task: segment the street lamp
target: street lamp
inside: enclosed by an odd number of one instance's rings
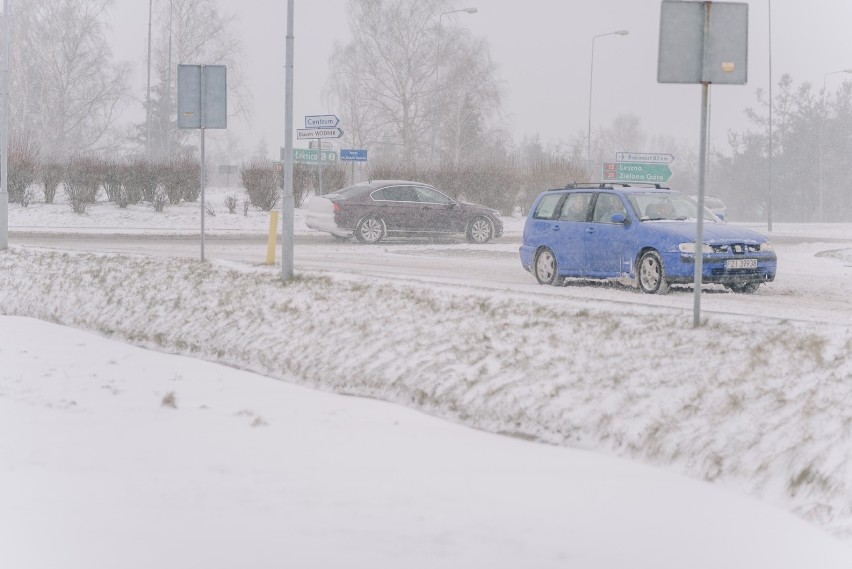
[[[819,220],[824,222],[823,195],[823,162],[822,158],[823,148],[823,127],[825,112],[826,79],[830,75],[841,73],[852,73],[852,68],[847,68],[841,70],[825,73],[824,77],[822,93],[822,107],[820,115],[819,143],[818,146],[818,192]]]
[[[629,34],[629,30],[619,30],[611,32],[597,35],[592,37],[592,43],[589,90],[590,91],[589,100],[588,125],[587,154],[589,178],[592,178],[592,172],[591,143],[591,127],[592,105],[593,80],[594,60],[594,52],[595,40],[600,37],[614,35],[625,36]]]
[[[437,102],[437,95],[439,91],[439,71],[441,60],[441,40],[442,16],[462,12],[473,14],[477,13],[477,8],[473,7],[467,7],[460,9],[443,12],[438,15],[437,44],[436,54],[435,85],[435,97]],[[435,147],[436,143],[437,117],[437,104],[435,106],[435,115],[433,116],[432,137],[430,162],[434,165]]]
[[[152,12],[153,0],[149,0],[148,38],[147,47],[147,79],[146,102],[146,123],[145,146],[145,151],[146,159],[150,159],[150,106],[151,84],[151,54],[152,22]]]

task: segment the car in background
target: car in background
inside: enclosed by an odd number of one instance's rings
[[[720,219],[724,221],[726,220],[726,205],[720,198],[713,196],[704,196],[704,206]],[[698,199],[698,195],[693,195],[692,198],[697,204]]]
[[[758,232],[724,223],[705,208],[703,219],[703,242],[696,246],[696,203],[687,196],[667,188],[621,184],[570,184],[565,187],[545,191],[535,199],[525,223],[522,245],[519,250],[522,267],[533,273],[540,284],[561,285],[566,277],[593,279],[628,279],[646,293],[666,294],[671,284],[694,282],[695,252],[702,255],[702,283],[720,283],[735,292],[754,293],[761,283],[773,281],[776,274],[777,258],[767,238]]]
[[[492,208],[457,201],[430,185],[414,181],[396,180],[373,180],[352,185],[330,194],[312,197],[308,204],[305,222],[309,228],[327,232],[339,239],[347,239],[354,235],[361,243],[377,243],[388,237],[428,237],[458,235],[464,236],[472,243],[484,243],[503,234],[503,228],[500,213]]]

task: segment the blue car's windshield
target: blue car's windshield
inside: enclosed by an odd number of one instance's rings
[[[627,194],[627,197],[637,216],[642,221],[672,221],[695,220],[697,216],[697,203],[684,195],[670,192],[650,192],[644,193]],[[704,219],[710,221],[716,221],[716,217],[705,207],[704,212]]]

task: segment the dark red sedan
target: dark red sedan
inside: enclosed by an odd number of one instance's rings
[[[502,235],[503,227],[499,212],[479,205],[464,203],[453,199],[429,185],[418,182],[397,180],[374,180],[356,184],[324,196],[312,197],[309,202],[306,223],[308,227],[329,233],[345,240],[353,235],[362,243],[377,243],[386,237],[437,236],[464,235],[471,243],[486,243],[491,239]]]

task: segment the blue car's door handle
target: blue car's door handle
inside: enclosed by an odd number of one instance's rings
[[[559,231],[560,229],[561,228],[557,225],[553,225],[555,226],[552,226],[552,230],[555,231]]]
[[[594,233],[594,228],[592,227],[587,227],[586,230],[586,232],[590,234]]]

